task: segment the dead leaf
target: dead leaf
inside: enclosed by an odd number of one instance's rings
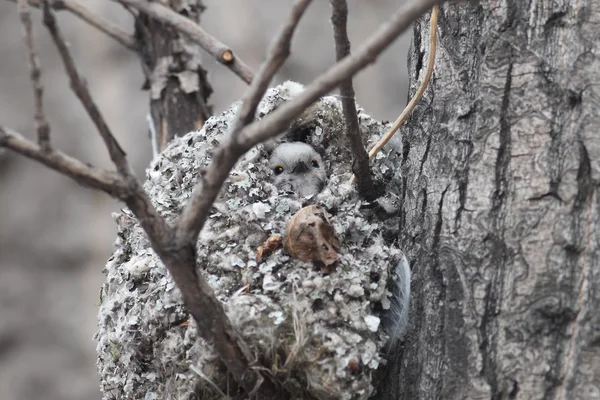
[[[324,207],[316,205],[310,205],[299,210],[291,219],[287,224],[284,242],[284,248],[288,254],[303,261],[321,262],[327,266],[331,265],[341,257],[338,253],[340,246],[339,240],[336,235],[334,229],[329,220],[330,216]]]
[[[277,249],[281,246],[282,240],[282,235],[276,234],[269,237],[263,244],[258,247],[256,257],[256,262],[260,262],[263,257],[267,257]]]

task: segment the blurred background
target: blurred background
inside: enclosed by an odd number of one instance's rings
[[[0,149],[0,400],[99,400],[94,335],[103,265],[110,254],[115,234],[111,213],[122,206],[106,195],[83,188],[72,181],[38,164]],[[146,116],[148,109],[148,93],[141,91],[143,77],[137,56],[71,15],[60,11],[58,18],[96,101],[128,156],[138,176],[142,178],[151,153]],[[93,126],[72,92],[53,44],[42,26],[40,12],[33,10],[35,45],[40,57],[46,114],[51,126],[54,146],[86,162],[111,169],[107,154]],[[254,68],[258,66],[283,17],[287,15],[290,3],[279,0],[204,0],[207,9],[202,18],[203,27],[229,46]],[[26,53],[16,3],[0,0],[0,122],[34,139],[33,100]],[[354,80],[358,102],[374,117],[385,120],[394,120],[406,104],[407,80],[406,58],[411,32],[407,32],[370,67]],[[329,20],[329,1],[315,0],[302,20],[293,43],[292,54],[277,77],[277,83],[289,78],[306,84],[334,62],[333,40]],[[403,2],[396,0],[349,0],[349,34],[354,49]],[[245,85],[231,72],[204,53],[204,66],[209,72],[209,80],[215,92],[211,98],[215,113],[219,113],[242,96]],[[117,23],[129,32],[133,31],[131,15],[110,0],[79,0],[104,18]]]

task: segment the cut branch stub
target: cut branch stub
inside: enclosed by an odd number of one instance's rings
[[[284,242],[284,249],[293,257],[305,261],[320,262],[328,266],[332,264],[339,259],[340,242],[329,220],[330,216],[323,206],[311,205],[301,209],[291,218],[286,227],[286,232]]]
[[[225,64],[231,63],[234,59],[234,56],[232,51],[228,49],[222,52],[221,55],[220,61]]]

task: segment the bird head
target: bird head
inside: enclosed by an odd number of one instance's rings
[[[283,143],[276,147],[272,153],[269,161],[270,167],[273,172],[275,186],[283,190],[290,190],[294,192],[299,196],[304,197],[319,193],[325,185],[327,176],[321,157],[314,148],[307,144],[302,142],[293,142],[289,143]]]

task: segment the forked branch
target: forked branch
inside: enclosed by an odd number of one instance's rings
[[[274,75],[284,63],[290,53],[291,41],[295,30],[300,19],[311,0],[296,0],[288,20],[282,27],[272,45],[266,60],[261,66],[256,77],[244,97],[243,103],[230,130],[230,134],[227,142],[217,148],[213,156],[214,160],[203,178],[202,184],[197,186],[194,190],[191,198],[180,219],[176,236],[179,243],[187,243],[196,239],[205,222],[210,208],[214,202],[225,180],[238,159],[249,149],[238,145],[237,139],[242,129],[253,121],[256,109]]]
[[[164,23],[172,26],[179,31],[186,34],[219,62],[226,66],[246,83],[250,84],[254,75],[252,69],[236,55],[233,52],[230,48],[211,35],[191,20],[162,5],[157,2],[150,2],[146,0],[113,0],[128,5],[151,17]]]
[[[108,171],[93,167],[63,153],[52,149],[46,150],[33,142],[24,138],[21,134],[6,127],[0,125],[0,147],[4,147],[43,164],[52,169],[71,178],[84,186],[103,191],[116,198],[123,200],[127,190],[126,186],[119,175],[112,171]]]
[[[84,80],[79,74],[66,44],[57,26],[48,1],[44,0],[44,19],[58,48],[75,91],[101,134],[117,169],[117,173],[96,169],[55,151],[46,151],[7,128],[0,127],[0,145],[34,159],[84,184],[104,191],[124,201],[136,216],[149,238],[153,248],[167,267],[183,296],[185,304],[197,323],[200,335],[213,345],[228,370],[248,395],[257,394],[265,398],[274,398],[275,388],[271,381],[252,367],[253,358],[239,333],[235,330],[209,285],[198,274],[196,268],[196,240],[210,209],[222,186],[239,157],[255,145],[280,133],[311,104],[375,60],[378,55],[402,32],[437,1],[433,0],[412,0],[399,9],[387,24],[383,26],[354,54],[346,56],[313,82],[300,94],[261,120],[253,121],[255,109],[272,77],[289,53],[289,44],[296,26],[310,0],[297,0],[288,21],[281,30],[269,57],[246,95],[247,107],[239,117],[239,129],[217,148],[205,176],[197,186],[176,228],[170,227],[153,206],[140,184],[130,172],[125,155],[114,138],[87,90]],[[134,0],[118,0],[143,9],[150,7],[164,17],[160,4]],[[184,21],[185,30],[197,32],[197,26],[183,17]],[[176,27],[178,22],[171,20]]]
[[[67,74],[70,80],[72,88],[94,123],[104,141],[110,155],[111,159],[120,173],[124,175],[130,175],[130,169],[124,152],[110,130],[100,111],[96,105],[88,89],[85,81],[80,74],[73,58],[70,52],[69,47],[64,39],[48,0],[43,0],[43,20],[51,35],[59,52]]]
[[[388,22],[384,24],[354,53],[338,62],[317,78],[292,100],[284,103],[273,112],[264,118],[249,125],[241,132],[237,141],[239,146],[249,149],[253,146],[274,136],[286,129],[291,121],[300,115],[306,108],[340,84],[345,79],[355,74],[374,61],[385,48],[390,44],[420,16],[435,4],[440,3],[440,0],[411,0],[403,5],[391,18]]]

